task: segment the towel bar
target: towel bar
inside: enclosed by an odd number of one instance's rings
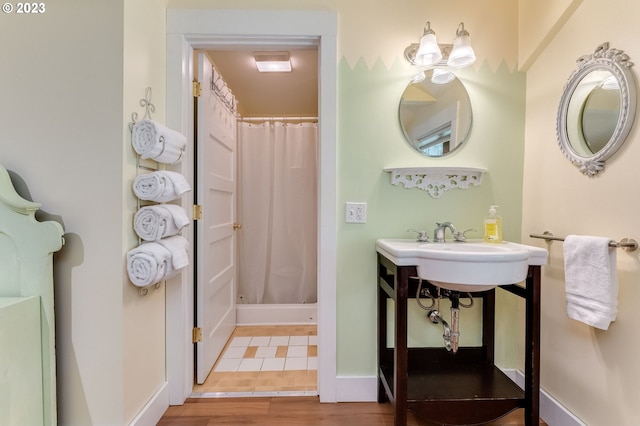
[[[618,242],[612,240],[609,244],[610,247],[621,248],[626,251],[630,252],[634,251],[638,248],[638,244],[636,240],[628,238],[625,238]],[[546,242],[555,241],[564,241],[565,237],[560,237],[554,236],[550,231],[546,231],[542,234],[530,234],[529,236],[532,238],[544,239]]]

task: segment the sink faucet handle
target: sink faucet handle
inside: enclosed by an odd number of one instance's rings
[[[455,233],[454,234],[454,241],[459,242],[465,242],[466,240],[466,233],[469,232],[477,232],[477,230],[472,228],[461,231],[459,231]]]
[[[412,232],[416,233],[416,241],[419,242],[428,242],[429,240],[427,233],[427,231],[418,231],[414,229],[411,228],[406,231],[408,232]]]

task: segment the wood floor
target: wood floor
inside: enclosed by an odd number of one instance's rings
[[[234,426],[238,425],[301,426],[393,426],[393,409],[389,403],[379,404],[375,402],[321,404],[317,397],[258,397],[254,398],[208,398],[188,399],[183,406],[173,406],[168,409],[157,426],[206,426],[217,425]],[[523,410],[517,410],[492,423],[484,424],[488,426],[524,426]],[[431,424],[419,421],[409,413],[408,426],[432,426]],[[541,421],[539,425],[547,425]]]

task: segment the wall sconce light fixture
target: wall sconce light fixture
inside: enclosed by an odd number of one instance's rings
[[[435,33],[430,27],[430,22],[426,22],[423,35],[418,43],[413,43],[406,47],[404,53],[405,58],[413,65],[423,67],[434,68],[432,82],[439,84],[443,84],[453,80],[455,76],[449,70],[434,67],[446,67],[461,68],[466,67],[474,63],[476,59],[475,53],[471,45],[468,31],[464,27],[464,23],[459,24],[453,44],[438,44]]]

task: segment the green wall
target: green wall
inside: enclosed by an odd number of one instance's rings
[[[503,218],[505,240],[519,241],[521,221],[525,75],[510,71],[504,63],[494,71],[485,65],[457,73],[470,93],[474,116],[471,137],[461,148],[444,158],[430,159],[415,153],[404,140],[397,119],[398,102],[411,74],[410,66],[400,58],[388,69],[379,59],[369,68],[362,59],[353,68],[343,58],[338,64],[338,281],[337,290],[338,342],[338,374],[344,376],[375,375],[376,352],[376,263],[375,240],[379,238],[412,238],[407,228],[426,230],[431,234],[436,222],[451,221],[460,229],[474,228],[479,231],[468,235],[473,238],[481,237],[482,222],[490,204],[498,204]],[[453,189],[434,199],[422,190],[391,185],[389,174],[382,170],[389,166],[468,166],[488,169],[481,186],[465,190]],[[442,330],[425,319],[424,312],[412,305],[410,341],[441,344]],[[505,312],[518,315],[519,305],[506,295],[499,294],[500,310],[498,317],[498,333],[508,339],[517,339],[521,335],[516,321],[510,321]],[[367,224],[348,224],[344,222],[344,206],[346,201],[367,202]],[[462,310],[462,339],[480,338],[468,335],[478,333],[479,309]],[[507,367],[518,366],[518,353],[498,347],[498,363]]]

